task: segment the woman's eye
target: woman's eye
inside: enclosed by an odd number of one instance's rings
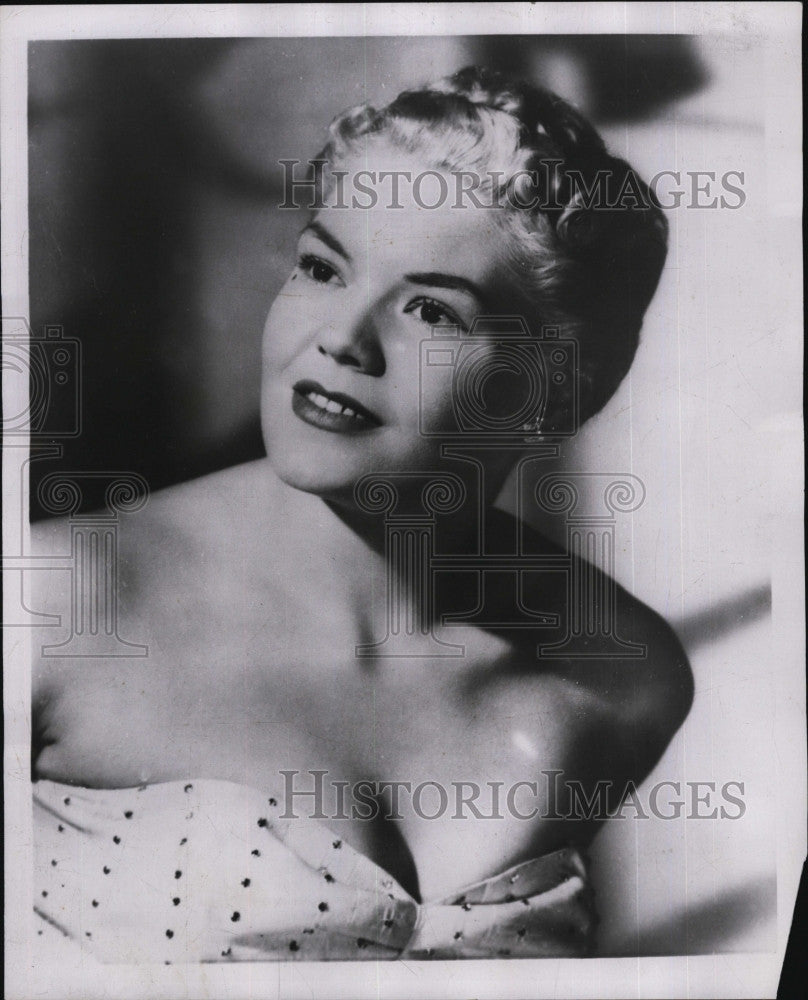
[[[330,284],[334,278],[338,277],[337,272],[325,261],[313,255],[305,254],[299,258],[298,265],[298,269],[304,273],[315,282],[319,284]]]
[[[465,330],[464,325],[455,314],[434,300],[426,299],[419,299],[406,310],[412,313],[420,320],[431,327],[442,326],[458,326]]]

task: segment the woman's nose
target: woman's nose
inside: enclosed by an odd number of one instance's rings
[[[365,304],[354,310],[342,309],[336,311],[325,320],[315,336],[318,352],[333,359],[337,364],[349,366],[369,375],[378,376],[384,374],[386,363],[378,335],[376,319],[369,308]]]

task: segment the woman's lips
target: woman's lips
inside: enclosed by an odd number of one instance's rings
[[[310,380],[302,380],[293,385],[292,406],[293,412],[302,420],[320,429],[340,433],[359,433],[371,430],[381,426],[381,422],[372,412],[348,395],[327,390],[318,383]]]

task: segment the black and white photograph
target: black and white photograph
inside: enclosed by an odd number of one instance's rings
[[[801,10],[797,3],[398,4],[4,6],[2,10],[3,520],[7,996],[12,999],[232,997],[776,997],[806,846],[804,556],[803,552]]]

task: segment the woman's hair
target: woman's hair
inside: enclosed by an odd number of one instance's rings
[[[349,109],[334,119],[321,159],[332,166],[377,135],[406,152],[423,156],[431,169],[475,175],[481,180],[475,196],[493,195],[505,210],[495,213],[508,229],[507,262],[536,313],[530,326],[558,326],[563,336],[576,338],[579,352],[579,423],[598,412],[614,393],[631,364],[636,351],[643,315],[656,289],[667,252],[667,223],[652,193],[626,162],[609,154],[596,130],[569,104],[547,90],[475,67],[468,67],[423,88],[404,92],[381,110],[365,105]]]

